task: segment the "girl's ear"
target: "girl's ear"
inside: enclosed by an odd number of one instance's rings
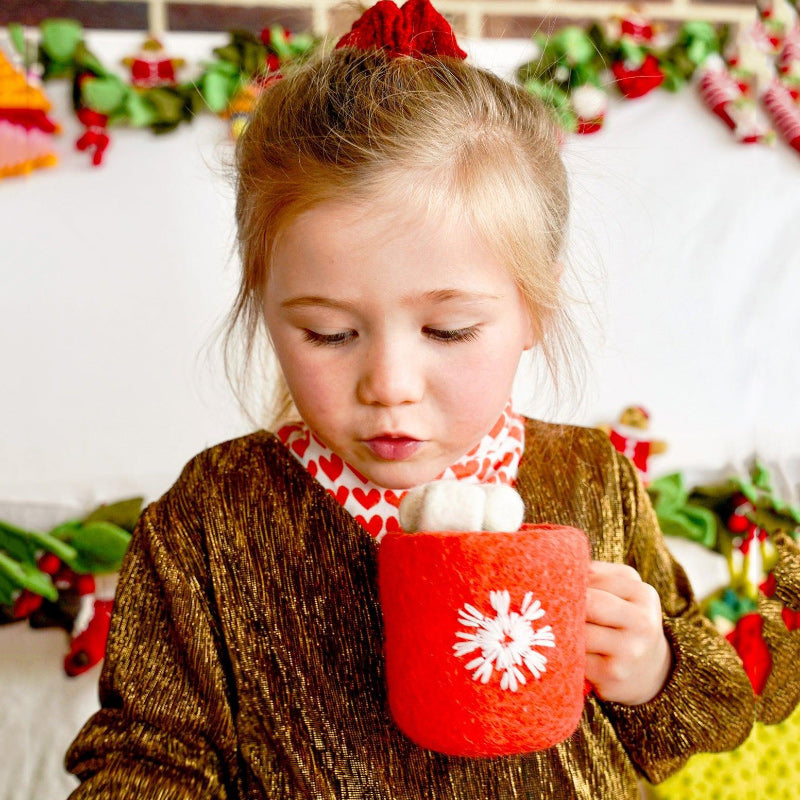
[[[528,310],[527,317],[527,329],[523,349],[526,351],[532,349],[537,342],[541,339],[541,324],[534,320],[532,314]]]

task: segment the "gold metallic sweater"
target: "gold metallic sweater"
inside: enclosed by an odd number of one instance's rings
[[[173,487],[144,511],[123,567],[100,686],[102,708],[88,722],[67,754],[67,767],[83,781],[71,799],[195,800],[199,798],[401,800],[504,800],[512,798],[607,800],[637,799],[637,774],[659,782],[697,751],[733,748],[748,735],[754,716],[754,696],[735,652],[700,614],[683,573],[664,548],[650,504],[630,463],[616,453],[602,432],[529,421],[517,485],[526,505],[526,520],[569,524],[587,531],[595,558],[632,564],[660,593],[666,633],[674,652],[674,668],[659,696],[632,708],[588,697],[578,731],[562,744],[534,754],[482,759],[451,757],[418,748],[397,730],[387,712],[382,655],[382,625],[376,587],[376,543],[269,433],[259,432],[210,448],[190,461]],[[792,690],[796,699],[800,678],[795,676]]]

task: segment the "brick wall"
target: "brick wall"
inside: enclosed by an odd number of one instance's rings
[[[359,3],[338,0],[110,0],[3,0],[0,4],[0,25],[14,21],[33,26],[48,17],[71,17],[80,20],[86,27],[140,30],[150,30],[157,34],[166,30],[187,31],[226,31],[237,27],[256,30],[270,24],[281,24],[293,31],[312,30],[319,34],[340,35],[359,14]],[[460,36],[497,38],[506,37],[526,38],[537,30],[551,30],[569,21],[583,22],[623,12],[631,6],[627,3],[610,0],[438,0],[435,5],[451,22]],[[687,19],[701,19],[710,21],[747,22],[754,16],[752,0],[657,0],[638,5],[640,9],[651,21],[670,23]],[[371,5],[373,0],[366,0],[361,6]]]

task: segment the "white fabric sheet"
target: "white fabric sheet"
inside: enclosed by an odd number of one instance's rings
[[[145,131],[115,130],[105,166],[93,170],[86,156],[70,149],[80,129],[68,108],[67,86],[48,86],[64,129],[58,168],[0,184],[2,288],[0,295],[0,517],[47,526],[101,501],[140,493],[153,500],[170,485],[187,459],[204,447],[249,430],[224,381],[219,353],[209,342],[236,290],[231,188],[223,172],[231,153],[224,123],[208,115],[160,139]],[[522,410],[589,424],[613,420],[624,405],[641,402],[651,410],[654,435],[667,441],[671,450],[653,463],[657,472],[684,467],[699,475],[742,464],[754,453],[780,465],[783,489],[794,490],[800,477],[798,345],[800,338],[800,243],[798,239],[800,156],[786,147],[740,146],[690,89],[676,96],[660,92],[637,101],[612,103],[604,130],[595,136],[568,139],[565,149],[573,197],[572,262],[588,304],[578,308],[591,365],[579,396],[566,395],[556,408],[528,371],[522,371],[516,393]],[[34,631],[21,624],[0,629],[0,669],[5,693],[0,720],[0,800],[62,799],[74,783],[61,769],[62,753],[96,703],[97,669],[71,680],[60,671],[68,640],[61,631]],[[477,61],[508,75],[531,53],[528,42],[467,42],[467,48]],[[141,35],[89,32],[88,42],[109,65],[138,48]],[[175,34],[165,39],[169,50],[196,62],[226,37]]]

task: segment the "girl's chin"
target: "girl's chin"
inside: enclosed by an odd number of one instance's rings
[[[387,462],[360,466],[353,464],[357,469],[374,484],[382,488],[397,490],[406,490],[436,480],[446,467],[447,463],[443,466],[394,462],[392,463]]]

